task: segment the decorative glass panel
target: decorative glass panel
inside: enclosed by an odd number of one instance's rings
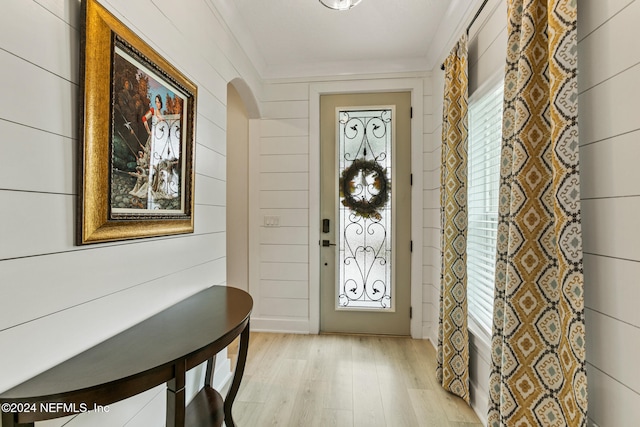
[[[338,206],[339,230],[338,255],[339,275],[337,287],[337,308],[392,310],[391,257],[391,221],[392,109],[378,109],[373,110],[342,110],[338,111],[339,129],[339,201]]]

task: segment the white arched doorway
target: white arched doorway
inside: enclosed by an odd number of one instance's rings
[[[249,291],[249,177],[248,171],[249,145],[249,120],[260,116],[255,99],[248,85],[242,79],[233,79],[227,86],[226,163],[227,178],[226,185],[226,256],[227,285]]]

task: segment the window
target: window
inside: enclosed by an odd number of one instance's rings
[[[468,226],[467,249],[468,310],[471,320],[490,336],[492,327],[498,209],[498,202],[502,121],[503,80],[497,84],[493,84],[485,90],[479,90],[470,98],[469,107],[468,184]]]

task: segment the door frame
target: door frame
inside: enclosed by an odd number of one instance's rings
[[[382,92],[392,92],[407,91],[411,93],[411,102],[413,110],[413,117],[411,121],[411,150],[412,154],[411,171],[414,177],[411,192],[411,237],[413,244],[413,251],[411,255],[411,304],[413,315],[410,321],[411,337],[418,339],[424,338],[423,329],[422,255],[423,237],[423,165],[424,139],[423,128],[424,103],[423,92],[424,78],[403,78],[399,79],[389,79],[342,81],[311,83],[309,90],[309,264],[309,333],[318,334],[320,330],[320,171],[320,95],[328,94]]]

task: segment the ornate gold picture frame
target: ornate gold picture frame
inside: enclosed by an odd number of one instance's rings
[[[80,131],[78,227],[78,244],[84,244],[177,234],[193,232],[195,126],[197,87],[178,70],[117,19],[95,0],[85,0],[83,4],[83,22],[81,48],[81,88]]]

